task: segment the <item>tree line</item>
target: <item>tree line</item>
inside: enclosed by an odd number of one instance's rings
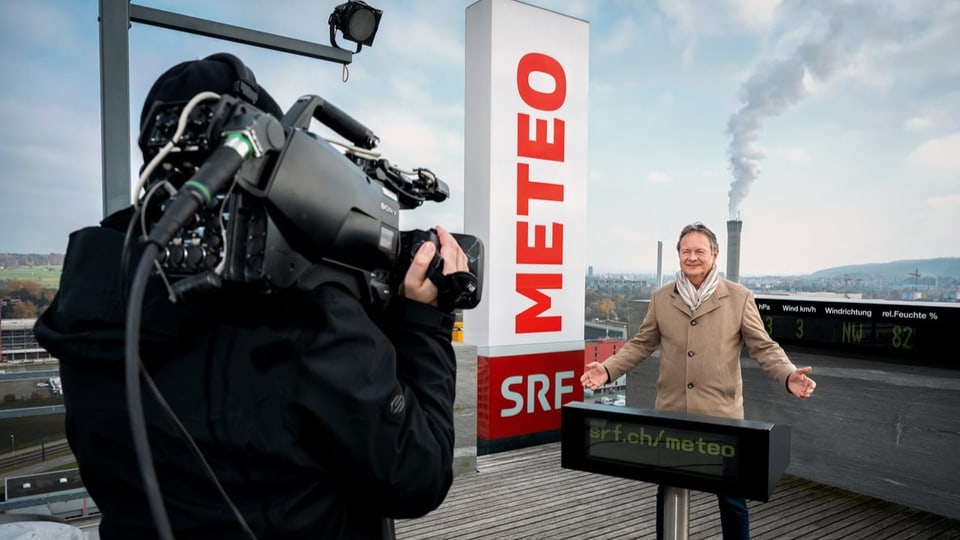
[[[595,288],[588,286],[585,291],[585,320],[615,320],[626,321],[629,308],[630,301],[638,299],[649,299],[653,290],[650,286],[638,286],[630,284],[624,286]]]
[[[45,286],[38,281],[23,279],[0,279],[0,318],[7,319],[28,319],[37,318],[50,304],[58,288]],[[36,254],[0,253],[0,269],[30,268],[51,266],[62,267],[64,259],[64,254]]]
[[[19,267],[46,266],[62,266],[64,258],[64,254],[27,254],[5,253],[0,253],[0,267],[12,268]]]
[[[57,288],[44,288],[37,281],[23,280],[5,280],[0,282],[0,318],[7,319],[29,319],[36,318],[49,306],[57,292]]]

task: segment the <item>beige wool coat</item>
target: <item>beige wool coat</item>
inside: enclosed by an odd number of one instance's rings
[[[638,365],[661,347],[656,406],[657,410],[739,419],[744,417],[740,356],[743,348],[786,392],[786,380],[796,368],[779,344],[771,339],[764,327],[752,292],[736,283],[721,279],[714,293],[694,312],[685,304],[672,282],[654,291],[648,311],[636,334],[618,352],[602,363],[609,373],[611,381]]]

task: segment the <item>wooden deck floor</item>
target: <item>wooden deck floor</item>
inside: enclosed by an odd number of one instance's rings
[[[444,504],[423,518],[397,521],[397,536],[399,540],[476,539],[592,539],[651,539],[655,537],[655,486],[647,483],[565,469],[560,466],[560,443],[542,445],[478,457],[477,472],[457,476]],[[749,501],[752,539],[960,539],[960,521],[950,519],[791,476],[784,476],[768,503]],[[689,506],[689,539],[722,538],[715,495],[690,491]]]

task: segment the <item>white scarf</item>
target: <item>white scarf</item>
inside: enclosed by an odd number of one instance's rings
[[[719,272],[715,264],[708,273],[698,290],[682,272],[678,272],[677,287],[681,297],[691,310],[694,311],[707,299],[713,294],[716,289],[719,282]]]

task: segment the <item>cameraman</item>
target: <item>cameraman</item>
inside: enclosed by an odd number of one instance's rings
[[[171,303],[161,279],[153,275],[143,302],[140,355],[144,368],[192,440],[186,439],[145,383],[142,394],[154,466],[172,530],[177,539],[276,538],[394,538],[392,518],[419,517],[441,505],[451,484],[454,437],[453,414],[456,363],[451,343],[453,316],[436,308],[438,291],[425,274],[437,248],[427,241],[415,255],[399,290],[379,315],[337,283],[265,293],[251,290],[218,291],[193,302]],[[134,211],[128,208],[71,234],[57,296],[35,325],[38,342],[59,359],[66,413],[66,432],[86,487],[102,513],[99,534],[105,540],[157,537],[133,446],[124,388],[125,293],[118,284],[130,281],[120,268],[125,234]],[[185,101],[201,91],[233,93],[237,76],[230,64],[209,59],[176,64],[155,82],[144,105],[141,125],[153,101]],[[444,274],[468,270],[466,256],[449,232],[437,227]],[[205,470],[191,443],[197,446],[249,529],[244,527]],[[283,112],[261,86],[255,106],[280,118]]]

